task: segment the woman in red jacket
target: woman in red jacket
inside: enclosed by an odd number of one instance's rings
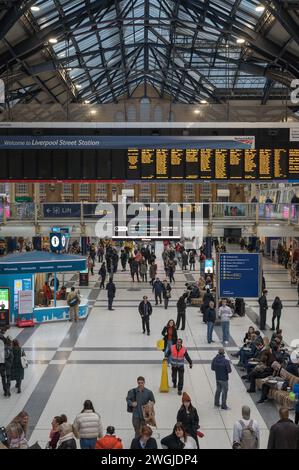
[[[122,440],[115,435],[115,428],[112,426],[108,426],[106,431],[106,435],[103,437],[97,440],[95,447],[95,449],[105,449],[109,450],[114,449],[123,449],[123,447]]]

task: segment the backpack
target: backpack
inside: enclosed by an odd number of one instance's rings
[[[132,401],[136,401],[136,389],[133,389],[128,392],[128,397],[126,398]],[[132,407],[127,401],[127,412],[129,413],[133,413],[134,409],[134,407]],[[133,396],[134,394],[134,398]]]
[[[242,427],[242,432],[240,442],[240,448],[243,449],[257,449],[258,441],[256,434],[254,431],[252,427],[253,423],[253,419],[252,421],[251,419],[247,427],[244,422],[241,420],[239,422]]]
[[[77,296],[75,297],[69,302],[69,306],[72,307],[76,306],[79,301],[78,297]]]

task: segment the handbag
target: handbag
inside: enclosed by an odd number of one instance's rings
[[[156,348],[161,351],[165,350],[164,349],[164,343],[165,345],[164,339],[161,339],[157,341],[156,344]]]
[[[21,364],[23,368],[24,369],[28,367],[28,363],[27,356],[26,356],[24,351],[22,350],[21,360]]]
[[[157,428],[155,416],[154,403],[151,401],[148,402],[148,403],[142,406],[142,411],[144,420],[146,424]]]

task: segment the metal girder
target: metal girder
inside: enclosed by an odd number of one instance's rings
[[[26,12],[37,0],[17,0],[16,2],[12,2],[12,4],[8,11],[5,14],[0,21],[0,42],[14,25]]]
[[[264,88],[262,101],[261,102],[262,105],[265,105],[267,102],[269,98],[271,89],[274,83],[272,80],[269,79],[268,78]]]
[[[276,0],[272,0],[273,6],[274,4],[275,9],[271,8],[271,11],[273,15],[277,18],[286,30],[290,35],[296,42],[299,46],[299,26],[288,12],[283,8],[283,3],[282,5],[281,1]]]

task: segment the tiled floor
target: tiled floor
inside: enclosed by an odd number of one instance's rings
[[[27,339],[26,334],[15,328],[10,331],[11,336],[18,334],[27,340],[23,344],[31,364],[25,372],[22,394],[18,395],[13,391],[11,398],[0,397],[0,424],[4,425],[23,408],[29,412],[31,432],[30,443],[37,441],[44,447],[47,441],[53,415],[65,413],[71,422],[80,411],[84,400],[91,399],[97,411],[101,414],[104,426],[113,425],[127,448],[133,436],[131,421],[131,415],[127,413],[125,399],[128,389],[135,386],[137,375],[143,375],[146,379],[146,386],[153,390],[156,400],[157,429],[153,433],[158,439],[169,433],[176,421],[176,415],[181,403],[180,398],[171,387],[168,393],[159,393],[162,353],[155,349],[156,342],[161,336],[162,329],[170,318],[176,319],[176,301],[184,288],[185,276],[178,268],[169,309],[165,310],[162,306],[155,307],[151,320],[151,336],[143,335],[137,307],[145,291],[153,301],[149,284],[131,282],[128,273],[118,272],[115,277],[117,289],[114,311],[108,311],[106,291],[100,291],[87,319],[79,324],[57,323],[39,325]],[[261,429],[261,447],[267,447],[268,427],[278,419],[277,408],[271,403],[255,406],[256,397],[246,393],[246,389],[233,362],[233,371],[230,379],[228,401],[231,411],[219,411],[212,406],[215,387],[215,377],[210,368],[210,363],[221,343],[218,336],[214,333],[215,344],[208,345],[206,339],[206,327],[197,307],[190,307],[187,311],[187,329],[179,332],[194,361],[193,369],[186,368],[184,389],[190,394],[199,414],[201,427],[205,437],[200,441],[201,448],[231,448],[233,423],[240,418],[241,405],[247,404],[251,407],[252,417],[258,421]],[[281,321],[285,340],[288,344],[294,337],[299,337],[299,326],[296,288],[291,286],[285,269],[265,259],[264,268],[270,303],[276,294],[281,296],[284,307]],[[247,316],[233,318],[231,325],[231,341],[227,351],[235,350],[237,345],[241,344],[244,333],[253,322]],[[95,285],[97,278],[96,274],[90,283],[91,289],[84,290],[84,295],[94,299]],[[247,304],[257,311],[257,302],[249,299]],[[164,278],[160,264],[159,275]],[[197,279],[198,266],[197,271],[192,273]],[[268,325],[271,319],[268,312]]]

